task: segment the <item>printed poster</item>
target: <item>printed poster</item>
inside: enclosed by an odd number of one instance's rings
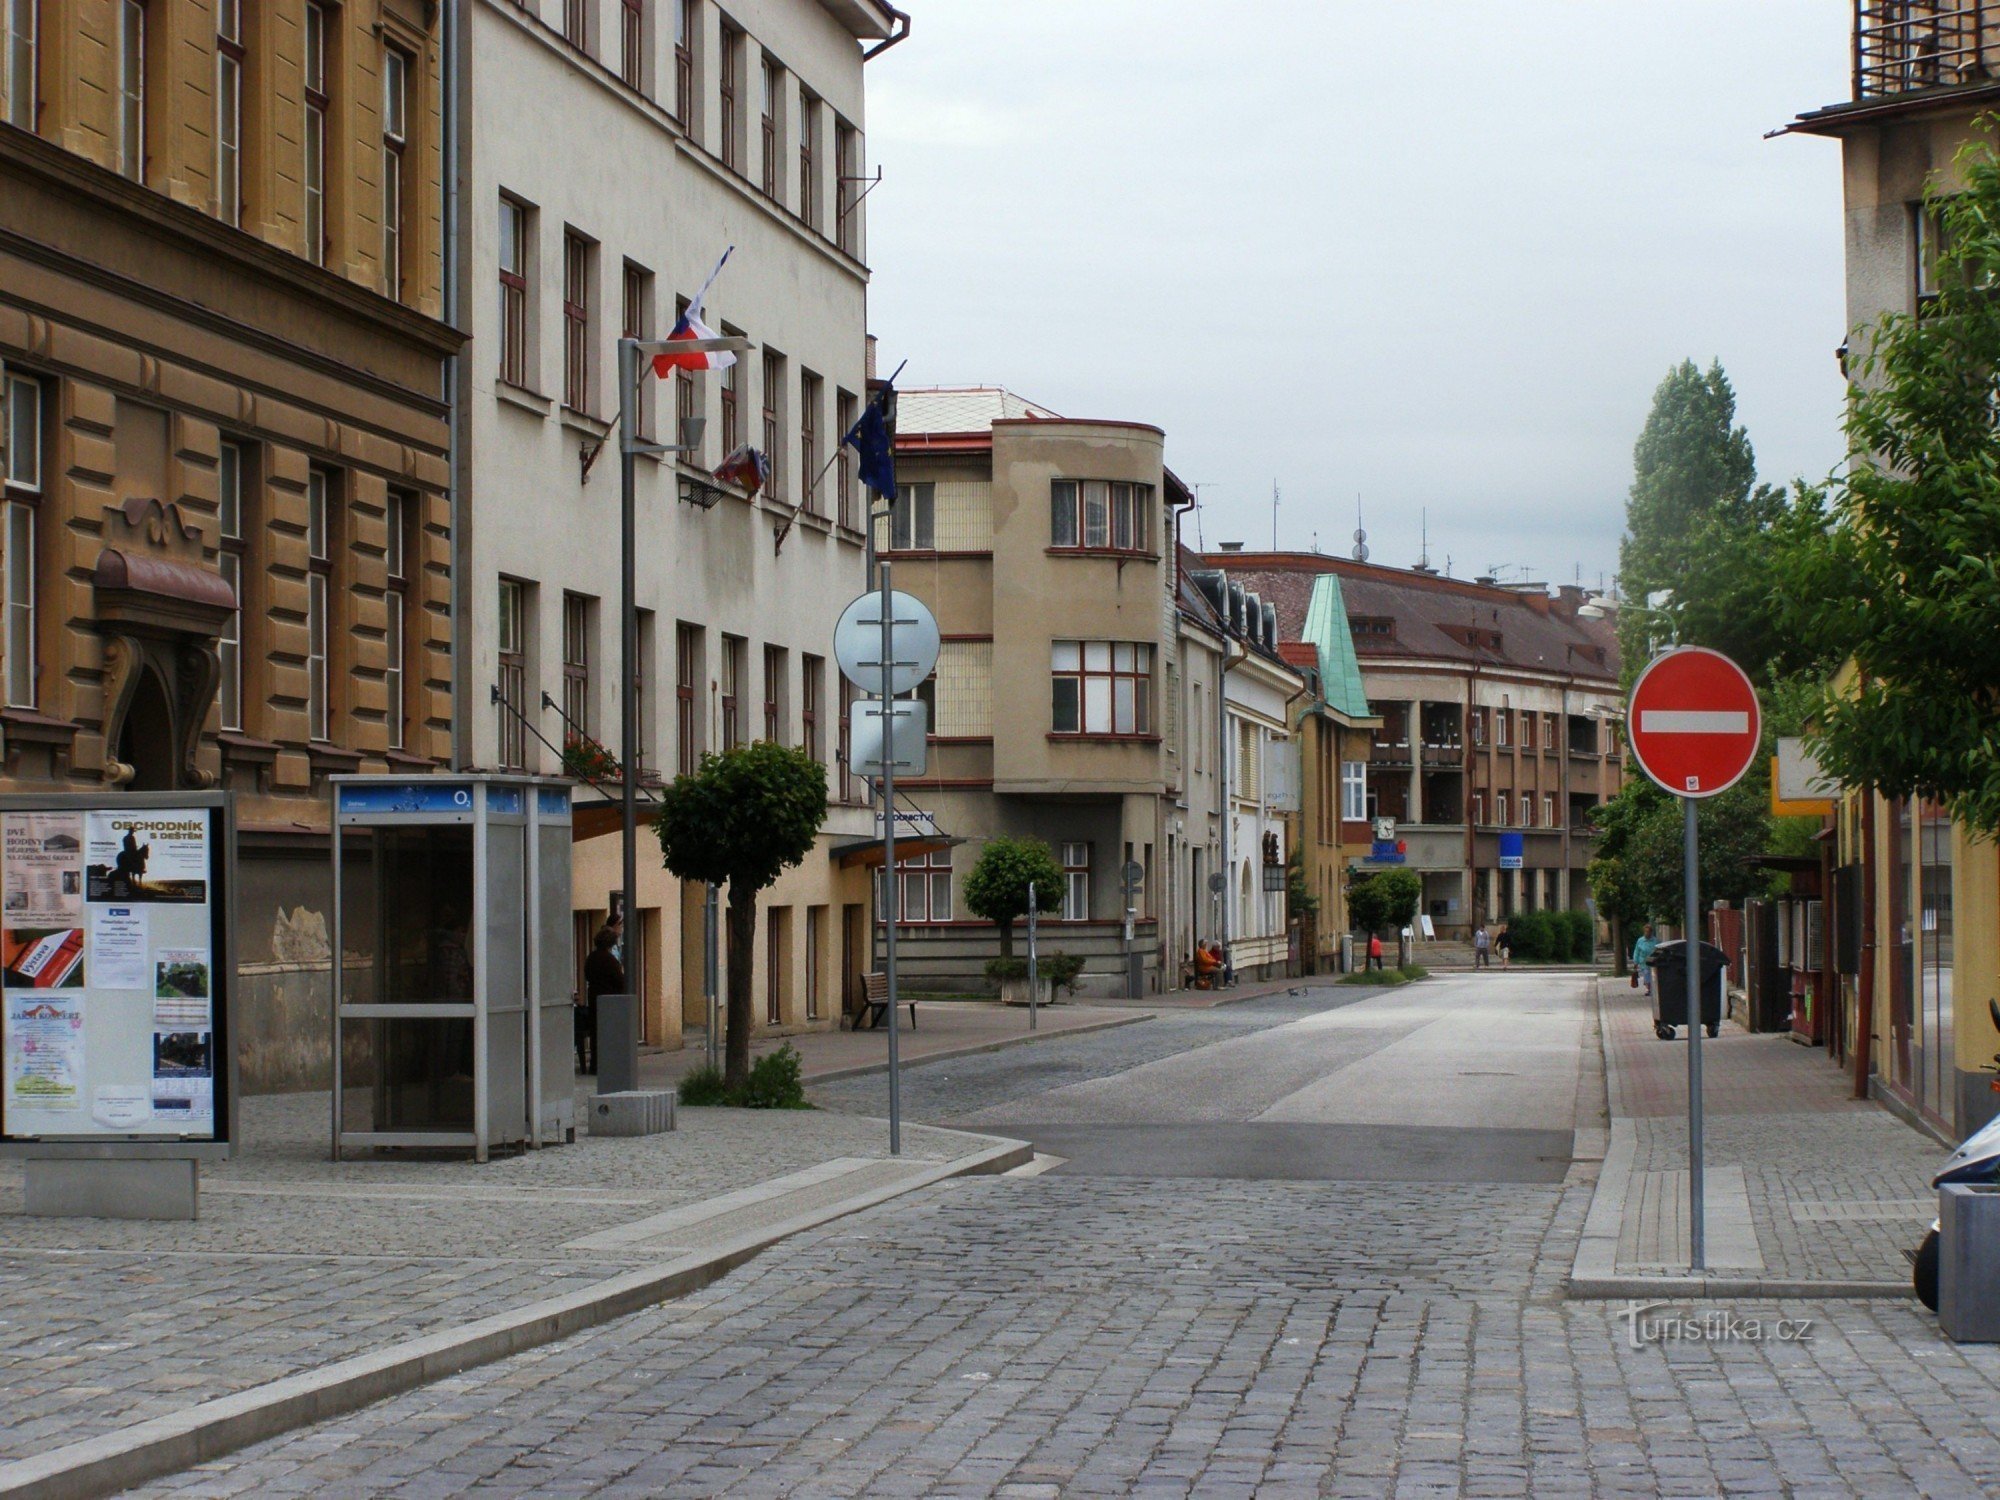
[[[84,933],[81,927],[48,929],[8,927],[0,938],[0,966],[4,966],[4,987],[10,990],[82,989],[85,982]]]
[[[98,1085],[93,1091],[92,1118],[98,1125],[111,1130],[138,1130],[152,1124],[153,1108],[149,1090],[144,1086],[118,1085]]]
[[[89,812],[86,816],[86,858],[87,898],[90,902],[199,904],[207,901],[208,819],[203,810],[186,810]]]
[[[207,1118],[213,1115],[213,1032],[206,1030],[156,1031],[154,1039],[154,1073],[151,1096],[154,1120]]]
[[[146,907],[101,906],[93,913],[89,962],[90,981],[93,988],[112,990],[145,990],[154,986],[155,972],[148,953],[148,917]]]
[[[153,969],[155,1031],[206,1031],[210,1024],[210,970],[208,950],[204,948],[157,950]]]
[[[79,812],[11,813],[0,819],[0,894],[0,913],[9,927],[69,928],[81,925],[83,894],[83,815]]]
[[[80,1000],[32,993],[5,995],[5,1083],[9,1110],[79,1109],[84,1068],[84,1025]]]

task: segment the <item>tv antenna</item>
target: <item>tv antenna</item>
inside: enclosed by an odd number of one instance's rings
[[[1366,562],[1370,554],[1367,545],[1367,534],[1362,522],[1361,494],[1357,491],[1356,504],[1357,526],[1353,534],[1354,546],[1352,554],[1353,559],[1360,562]]]

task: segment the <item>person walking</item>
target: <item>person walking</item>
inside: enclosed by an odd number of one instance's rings
[[[1384,949],[1379,933],[1371,933],[1368,946],[1368,968],[1375,970],[1382,970],[1384,966],[1383,961]]]
[[[1509,927],[1503,923],[1494,940],[1494,946],[1500,954],[1502,969],[1511,967],[1511,937]]]
[[[1482,922],[1476,926],[1473,936],[1473,945],[1475,960],[1475,970],[1479,969],[1490,968],[1491,951],[1491,940],[1490,935]]]
[[[594,1076],[598,1066],[596,1024],[597,1002],[601,995],[625,993],[626,974],[616,950],[623,924],[606,923],[595,936],[593,948],[584,965],[586,996],[576,1007],[574,1022],[578,1072]]]
[[[1657,945],[1651,924],[1647,924],[1636,939],[1631,952],[1631,962],[1636,980],[1650,998],[1653,994],[1654,976],[1651,961]]]

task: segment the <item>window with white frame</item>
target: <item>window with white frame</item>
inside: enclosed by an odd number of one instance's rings
[[[240,732],[243,726],[243,677],[241,648],[243,609],[244,514],[245,448],[240,444],[224,440],[218,450],[218,503],[219,567],[222,578],[229,586],[235,603],[218,637],[217,650],[220,673],[218,700],[220,728]]]
[[[1555,793],[1544,793],[1542,797],[1542,826],[1553,828],[1560,826],[1557,810],[1557,802]]]
[[[1146,643],[1095,641],[1056,641],[1052,643],[1052,730],[1058,734],[1097,735],[1144,735],[1152,733],[1153,646]]]
[[[326,202],[327,169],[326,142],[330,106],[328,56],[329,31],[327,6],[309,2],[305,9],[303,45],[304,124],[303,163],[304,218],[303,223],[304,254],[316,265],[325,265],[327,253]]]
[[[1051,485],[1051,543],[1052,547],[1147,552],[1151,550],[1151,519],[1153,488],[1149,485],[1097,480],[1056,479]]]
[[[1506,748],[1510,744],[1512,717],[1511,709],[1501,708],[1494,713],[1495,737],[1495,747]]]
[[[307,705],[308,735],[312,741],[328,739],[331,675],[329,665],[330,624],[329,617],[333,579],[331,543],[333,498],[330,473],[316,468],[308,474],[308,544]]]
[[[620,77],[631,89],[643,91],[645,84],[645,27],[644,0],[621,0],[620,13],[621,33]]]
[[[1061,863],[1064,875],[1060,919],[1067,921],[1087,921],[1090,916],[1090,857],[1092,845],[1086,841],[1066,841],[1061,846]]]
[[[118,0],[118,171],[133,181],[145,181],[146,139],[146,91],[147,7],[143,0]]]
[[[891,517],[891,550],[933,550],[936,545],[935,520],[935,484],[931,482],[899,483]]]
[[[408,57],[394,48],[384,48],[382,77],[383,179],[382,210],[383,246],[382,252],[384,293],[394,299],[402,299],[404,282],[404,153],[407,143],[407,89]]]
[[[692,137],[695,133],[694,45],[698,19],[695,13],[696,0],[668,0],[674,9],[675,21],[674,59],[675,66],[674,117]]]
[[[1341,762],[1341,817],[1343,821],[1361,821],[1367,817],[1366,762]]]
[[[38,102],[38,15],[40,0],[5,0],[5,35],[0,41],[5,47],[6,118],[8,123],[31,132],[37,129]]]
[[[778,118],[780,97],[783,84],[783,67],[767,54],[762,59],[760,73],[761,188],[765,195],[775,200],[779,194],[781,171],[778,148]]]
[[[856,510],[856,467],[854,450],[844,439],[857,422],[859,411],[858,398],[848,391],[838,390],[836,395],[837,457],[835,468],[837,489],[836,517],[838,524],[851,529],[857,525]]]
[[[1525,828],[1535,827],[1533,794],[1523,792],[1521,796],[1520,803],[1521,826]]]
[[[1486,795],[1483,791],[1475,790],[1470,797],[1470,821],[1475,825],[1483,825],[1486,821]]]
[[[526,655],[526,631],[527,587],[520,580],[501,578],[498,585],[498,617],[496,634],[501,700],[498,709],[498,757],[500,770],[525,770],[526,758],[525,732],[522,718],[527,678]]]
[[[951,885],[949,848],[898,859],[898,924],[945,923],[951,920]],[[877,875],[877,921],[885,920],[887,915],[885,892],[879,869]]]
[[[590,647],[591,601],[584,596],[565,592],[563,599],[563,710],[567,728],[577,735],[586,736],[591,733],[590,693],[591,653]]]
[[[406,744],[407,716],[406,680],[408,603],[408,531],[418,510],[417,496],[400,490],[390,490],[385,500],[385,603],[386,607],[384,696],[388,749],[403,750]]]
[[[38,702],[36,569],[35,559],[38,510],[43,490],[42,385],[34,377],[13,375],[6,380],[6,442],[4,480],[4,588],[6,700],[9,707],[34,709]]]
[[[215,0],[215,196],[217,216],[232,226],[241,223],[242,76],[245,54],[242,36],[242,0]]]

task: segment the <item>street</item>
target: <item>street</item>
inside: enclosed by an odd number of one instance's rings
[[[912,1117],[1029,1138],[1042,1155],[1012,1176],[955,1179],[784,1243],[700,1293],[201,1466],[141,1493],[846,1495],[1991,1494],[2000,1484],[2000,1349],[1951,1346],[1909,1300],[1728,1303],[1736,1320],[1788,1318],[1789,1337],[1644,1342],[1624,1303],[1566,1300],[1563,1285],[1591,1197],[1590,1162],[1571,1163],[1573,1132],[1599,1130],[1605,1103],[1591,978],[1515,972],[1441,977],[1390,992],[1324,986],[918,1069],[905,1082]],[[879,1076],[819,1089],[822,1107],[877,1111]]]

